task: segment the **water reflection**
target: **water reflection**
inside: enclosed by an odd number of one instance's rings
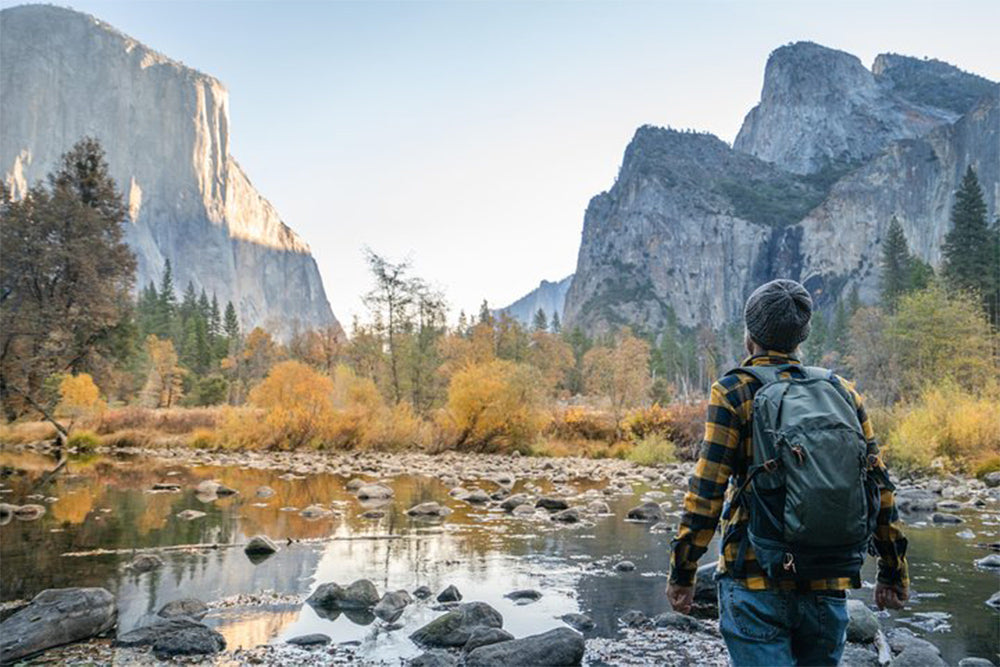
[[[620,615],[631,608],[653,615],[668,608],[663,593],[671,533],[651,532],[649,526],[623,521],[626,512],[649,487],[636,485],[637,495],[609,499],[613,516],[596,518],[592,524],[563,527],[460,501],[448,495],[448,488],[436,479],[407,476],[381,481],[393,487],[396,497],[378,507],[381,516],[372,519],[370,503],[360,504],[345,487],[346,478],[323,474],[299,477],[277,471],[242,468],[185,467],[159,460],[121,461],[100,457],[75,460],[43,490],[32,486],[53,462],[31,453],[3,451],[5,502],[47,504],[46,516],[33,522],[13,521],[0,528],[0,596],[4,601],[29,598],[44,588],[83,585],[106,587],[118,596],[122,632],[146,622],[165,602],[191,596],[211,602],[268,589],[292,598],[292,602],[270,607],[214,609],[204,620],[220,629],[233,649],[320,631],[339,641],[361,641],[363,655],[380,658],[413,656],[417,651],[408,634],[440,613],[432,600],[409,605],[394,631],[366,612],[325,616],[300,603],[319,583],[370,578],[381,591],[429,586],[435,593],[454,583],[468,600],[484,600],[503,613],[506,628],[517,637],[560,626],[559,615],[579,611],[593,616],[598,634],[614,635]],[[966,525],[911,527],[912,575],[917,596],[910,609],[893,618],[918,622],[926,612],[947,613],[951,631],[930,633],[951,663],[968,654],[993,658],[1000,639],[999,615],[983,602],[997,586],[996,575],[973,568],[972,559],[983,555],[974,542],[995,540],[997,515],[965,514]],[[218,544],[219,548],[196,547],[162,552],[166,566],[140,575],[125,569],[134,548]],[[276,555],[254,565],[235,544],[257,534],[267,534],[282,547]],[[413,520],[404,513],[407,507],[433,500],[454,510],[444,521]],[[215,497],[197,493],[197,486],[210,479],[239,491],[234,496]],[[535,589],[543,593],[539,601],[520,606],[503,596],[516,589]],[[309,519],[299,513],[314,504],[333,511],[332,515]],[[635,572],[617,573],[612,566],[623,557],[635,562]],[[602,483],[586,482],[571,485],[577,494],[601,489]],[[62,554],[124,548],[121,552],[75,557]],[[151,492],[156,483],[177,484],[179,492]],[[187,509],[205,513],[191,521],[177,516]],[[977,535],[975,540],[958,538],[955,533],[971,528]],[[465,485],[492,491],[497,485],[484,481]],[[552,490],[550,481],[527,481],[545,491]],[[664,488],[666,499],[676,501],[675,489]],[[263,485],[274,490],[271,496],[257,496]],[[523,479],[512,490],[525,490]]]

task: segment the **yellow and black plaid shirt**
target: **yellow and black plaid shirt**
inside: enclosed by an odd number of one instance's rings
[[[728,484],[731,478],[745,471],[752,458],[750,422],[754,395],[762,384],[747,374],[734,374],[723,377],[712,386],[701,453],[684,500],[684,511],[672,549],[670,582],[680,585],[693,585],[698,559],[705,553],[719,523],[725,502],[731,502],[737,484]],[[727,573],[752,590],[775,588],[809,590],[842,590],[861,587],[860,577],[826,579],[803,582],[789,580],[773,581],[766,578],[749,543],[744,546],[742,567],[739,567],[740,536],[744,535],[748,516],[746,509],[738,505],[722,523],[723,544],[717,570]],[[878,554],[878,578],[880,582],[909,587],[905,554],[907,542],[902,533],[893,491],[883,488],[873,544]],[[793,366],[801,363],[788,354],[770,351],[744,360],[743,366],[793,364],[781,377],[792,376],[800,372]],[[851,384],[839,379],[854,398],[865,437],[873,444],[874,433],[860,396]],[[880,458],[876,465],[885,468]]]

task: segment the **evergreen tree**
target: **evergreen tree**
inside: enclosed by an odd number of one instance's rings
[[[494,319],[486,299],[484,299],[480,307],[479,318],[479,324],[486,324],[493,325]]]
[[[173,283],[171,262],[167,258],[158,293],[158,302],[153,333],[161,338],[170,336],[173,328],[173,320],[175,316],[177,306]]]
[[[803,346],[805,356],[809,363],[817,365],[820,364],[827,350],[827,340],[828,334],[826,320],[821,310],[817,310],[813,315],[811,321],[811,329],[808,337]]]
[[[538,332],[543,332],[548,331],[548,321],[545,312],[542,308],[539,308],[534,315],[533,324],[533,331]]]
[[[911,259],[906,238],[902,226],[894,215],[890,223],[886,239],[882,249],[882,258],[881,295],[883,306],[890,312],[894,311],[899,297],[910,289],[911,277]]]
[[[202,289],[198,299],[198,311],[201,318],[204,319],[207,325],[211,316],[211,307],[204,289]]]
[[[943,275],[950,285],[957,289],[975,292],[983,299],[984,306],[988,309],[995,293],[1000,287],[1000,262],[997,258],[996,236],[988,226],[986,216],[986,203],[975,171],[970,164],[956,194],[951,213],[952,228],[945,237],[943,250],[944,258]]]
[[[208,319],[208,329],[210,337],[216,339],[222,334],[222,323],[219,305],[216,294],[213,292]]]
[[[551,331],[556,334],[561,333],[561,323],[558,311],[553,311],[551,322]]]
[[[240,327],[239,320],[232,302],[227,303],[224,316],[224,331],[230,347],[240,338]]]
[[[179,312],[182,322],[186,324],[189,320],[197,314],[198,310],[198,301],[193,282],[189,281],[184,292]]]
[[[835,308],[835,312],[832,326],[827,334],[827,348],[834,351],[842,358],[847,354],[850,334],[850,320],[851,316],[849,313],[850,303],[845,306],[843,299],[838,299]]]

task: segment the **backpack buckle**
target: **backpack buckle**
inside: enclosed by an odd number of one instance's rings
[[[794,560],[794,554],[787,552],[784,555],[784,560],[782,566],[785,571],[789,571],[794,574],[797,572]]]
[[[764,461],[762,465],[766,472],[771,473],[775,472],[779,465],[780,461],[777,459],[770,459],[765,461]]]
[[[798,461],[799,465],[803,465],[805,461],[805,450],[799,445],[792,445],[790,448],[791,453],[795,456]]]

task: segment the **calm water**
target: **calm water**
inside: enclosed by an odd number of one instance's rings
[[[28,499],[39,475],[53,464],[39,454],[0,452],[4,472],[2,501],[17,504],[40,502],[48,507],[45,517],[29,522],[14,520],[0,528],[0,597],[5,601],[29,598],[46,587],[103,586],[118,595],[121,632],[145,623],[164,603],[186,596],[210,601],[268,590],[283,594],[308,595],[319,583],[369,578],[382,591],[428,585],[436,592],[453,583],[468,600],[484,600],[503,613],[506,629],[519,637],[562,625],[557,616],[578,610],[594,617],[599,635],[615,635],[619,615],[632,608],[653,615],[667,609],[663,592],[670,534],[651,532],[648,526],[624,521],[624,515],[650,487],[635,485],[636,495],[608,499],[615,516],[597,517],[592,525],[558,526],[548,521],[510,516],[495,508],[479,507],[452,498],[437,479],[404,475],[387,482],[397,494],[377,521],[360,517],[366,509],[343,487],[347,479],[327,474],[292,479],[278,471],[232,468],[184,467],[155,460],[76,459],[43,492],[50,500]],[[957,526],[910,526],[913,588],[918,594],[907,609],[892,615],[889,622],[904,624],[939,645],[950,664],[969,654],[996,660],[1000,637],[1000,614],[983,603],[1000,584],[996,574],[975,569],[973,560],[988,553],[974,543],[996,541],[1000,521],[995,504],[988,512],[960,512],[967,522]],[[324,632],[337,641],[360,641],[362,654],[374,659],[416,655],[420,651],[406,638],[411,631],[441,613],[425,602],[411,605],[400,620],[404,628],[388,633],[379,621],[364,616],[321,618],[307,605],[285,603],[251,609],[239,607],[214,611],[204,620],[224,634],[231,648],[276,642],[305,633]],[[164,551],[165,568],[138,576],[125,570],[131,553],[70,557],[65,553],[189,544],[242,542],[260,532],[283,544],[280,553],[254,566],[239,548]],[[432,499],[455,510],[442,522],[417,521],[405,516],[405,508]],[[209,502],[199,498],[193,487],[205,479],[216,479],[241,493]],[[310,521],[285,508],[301,509],[313,503],[339,510],[343,516]],[[503,597],[509,591],[531,587],[544,593],[540,601],[521,607]],[[149,493],[154,482],[180,483],[181,493]],[[637,565],[633,573],[613,573],[613,564],[626,557]],[[175,516],[188,508],[207,513],[191,522]],[[334,541],[284,545],[284,539],[330,538]],[[603,483],[588,482],[572,485],[580,493],[603,488]],[[667,500],[677,505],[679,490],[658,487]],[[262,484],[276,490],[268,500],[254,497]],[[972,540],[956,536],[967,529],[977,534]],[[519,480],[514,492],[536,482]],[[540,479],[536,486],[548,491],[550,483]]]

